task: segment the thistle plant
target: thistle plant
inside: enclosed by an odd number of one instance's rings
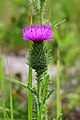
[[[48,24],[45,25],[34,25],[23,28],[22,33],[24,41],[25,40],[29,40],[33,41],[32,45],[32,49],[31,47],[28,58],[28,62],[27,62],[30,67],[35,70],[36,74],[36,78],[37,84],[35,88],[36,89],[28,88],[32,91],[34,100],[35,100],[35,107],[34,112],[35,110],[34,114],[35,112],[34,119],[37,120],[43,120],[45,116],[46,112],[45,114],[44,110],[45,112],[44,107],[46,105],[46,101],[47,97],[45,97],[50,95],[47,95],[47,91],[49,79],[47,72],[47,69],[50,58],[50,51],[48,51],[45,45],[44,41],[49,40],[47,39],[51,39],[53,38],[52,27]],[[43,111],[43,115],[42,113]]]

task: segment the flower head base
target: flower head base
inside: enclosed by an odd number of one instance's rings
[[[52,27],[48,24],[46,25],[34,25],[23,28],[22,31],[23,39],[26,40],[38,41],[42,41],[46,40],[54,38],[53,37],[52,31]]]

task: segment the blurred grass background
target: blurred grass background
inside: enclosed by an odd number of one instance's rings
[[[65,115],[66,116],[68,112],[75,111],[77,108],[80,113],[80,0],[52,0],[52,4],[51,5],[51,0],[47,0],[45,8],[45,17],[44,21],[49,21],[53,24],[54,40],[54,41],[49,42],[49,43],[48,47],[52,49],[52,55],[53,59],[52,63],[55,64],[56,64],[57,56],[57,48],[59,45],[60,53],[60,57],[62,69],[61,80],[61,90],[64,90],[62,96],[61,95],[62,105],[62,110],[64,114],[64,119],[66,119]],[[30,22],[30,7],[28,1],[29,0],[0,0],[0,43],[2,46],[2,48],[3,54],[5,50],[7,54],[11,52],[17,53],[21,51],[19,50],[24,50],[27,48],[28,50],[28,42],[27,42],[22,39],[21,30],[24,26],[29,24]],[[14,110],[19,112],[13,112],[15,113],[14,115],[16,119],[20,117],[21,118],[25,120],[27,112],[26,107],[25,105],[21,104],[22,106],[19,105],[21,101],[20,102],[20,97],[24,96],[24,100],[25,98],[25,96],[20,93],[21,89],[19,86],[15,85],[13,85],[14,91],[13,89],[14,100],[13,100],[15,104],[14,105]],[[52,103],[50,108],[49,106],[50,112],[49,120],[52,120],[52,116],[54,116],[56,115],[55,108],[55,98],[53,102],[52,100],[53,105],[52,107]],[[65,19],[66,21],[58,26],[58,28],[55,28],[55,24],[63,20]],[[38,15],[37,17],[34,13],[33,18],[34,24],[38,19],[39,21]],[[6,107],[9,107],[9,99],[7,96],[6,103]],[[79,118],[78,116],[76,119],[77,120],[79,120],[80,117],[78,113]],[[68,120],[74,120],[73,118],[68,118]],[[51,9],[51,15],[49,19],[49,16],[50,11]],[[53,83],[55,87],[55,77]],[[7,88],[8,82],[5,87],[6,90]],[[2,112],[1,111],[0,117],[2,116]],[[8,114],[9,116],[9,111]],[[54,108],[54,112],[53,110]]]

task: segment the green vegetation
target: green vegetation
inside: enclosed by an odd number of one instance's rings
[[[52,81],[51,79],[52,85],[52,87],[56,88],[57,87],[56,91],[52,93],[53,99],[49,104],[48,109],[48,120],[53,120],[51,119],[56,118],[56,113],[59,117],[61,115],[61,111],[63,113],[62,118],[62,120],[65,120],[67,114],[72,111],[75,111],[76,107],[80,109],[80,102],[79,104],[80,98],[80,47],[80,0],[46,0],[46,4],[45,6],[43,22],[48,22],[52,24],[54,36],[54,40],[51,41],[47,43],[48,49],[52,49],[52,62],[53,66],[56,65],[59,67],[58,76],[55,76]],[[17,53],[15,52],[20,52],[20,50],[24,50],[29,48],[29,46],[28,42],[24,41],[22,37],[21,30],[25,25],[32,24],[31,21],[31,7],[32,7],[33,13],[33,23],[36,24],[36,22],[42,19],[42,13],[41,13],[39,18],[38,12],[39,8],[35,8],[29,4],[29,0],[1,0],[0,3],[0,44],[1,48],[0,53],[0,80],[2,92],[1,95],[2,95],[2,99],[0,99],[0,120],[27,120],[28,118],[28,109],[32,109],[29,103],[29,107],[27,104],[28,104],[26,100],[27,99],[26,94],[26,86],[22,83],[18,81],[15,77],[6,76],[2,71],[2,53],[6,53],[11,52]],[[28,94],[30,102],[32,103],[32,99],[31,101],[32,95],[30,90],[30,94]],[[57,60],[57,50],[59,50],[59,59],[60,61]],[[59,105],[60,103],[60,98],[61,100],[61,110],[58,110]],[[62,93],[60,97],[59,88],[60,87],[63,93]],[[31,75],[32,73],[30,69],[30,76],[29,80],[32,81]],[[75,68],[75,71],[71,73],[71,69]],[[55,95],[56,97],[55,93],[57,92],[58,96],[56,99]],[[75,86],[73,82],[73,81],[76,81]],[[56,100],[57,100],[57,104],[58,106],[56,106]],[[36,4],[37,2],[39,0],[36,0]],[[43,94],[43,99],[44,97],[44,92]],[[61,88],[60,86],[56,85],[61,85]],[[43,106],[43,102],[42,100],[42,104]],[[29,85],[32,86],[32,84]]]

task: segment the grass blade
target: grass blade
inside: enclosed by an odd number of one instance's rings
[[[6,120],[6,115],[5,108],[5,104],[4,91],[5,85],[4,87],[4,82],[2,69],[2,60],[1,49],[1,45],[0,47],[0,79],[2,92],[2,100],[3,108],[4,120]]]
[[[32,93],[28,88],[28,120],[32,120]],[[32,69],[33,68],[29,67],[29,74],[28,85],[31,89],[32,87]],[[30,49],[32,44],[30,40],[29,42],[29,48],[30,46]]]
[[[6,57],[7,65],[9,73],[9,82],[10,94],[10,104],[11,116],[11,120],[13,120],[13,106],[12,93],[12,89],[10,77],[10,71],[8,61],[7,55]]]
[[[60,115],[61,117],[61,106],[60,93],[60,66],[59,53],[59,49],[58,51],[57,55],[58,53],[57,66],[57,70],[58,70],[56,84],[56,89],[57,99],[56,97],[57,101],[57,120],[60,118],[60,120],[61,120]]]
[[[28,120],[32,120],[32,93],[28,88]],[[28,87],[32,88],[32,69],[33,68],[29,67],[29,74],[28,83]],[[30,25],[32,25],[32,7],[31,5],[30,14]],[[33,42],[29,41],[29,49],[31,49],[32,43]]]

